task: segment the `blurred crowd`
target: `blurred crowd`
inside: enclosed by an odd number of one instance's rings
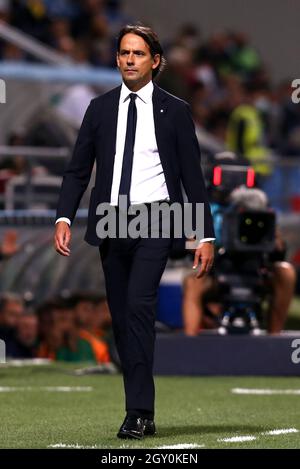
[[[259,146],[261,154],[267,154],[267,150],[272,151],[285,155],[299,155],[300,145],[300,109],[291,100],[291,84],[292,78],[287,77],[286,81],[275,85],[272,81],[271,72],[258,52],[252,45],[250,40],[245,33],[236,31],[222,31],[216,32],[207,39],[203,39],[198,28],[192,25],[185,25],[180,30],[177,35],[167,47],[167,55],[168,67],[161,77],[160,82],[162,86],[191,103],[195,122],[200,132],[204,129],[211,136],[222,146],[224,145],[247,156],[250,150],[250,144],[255,144],[257,153]],[[232,113],[239,108],[241,112],[242,106],[252,110],[252,118],[260,120],[261,128],[253,141],[247,144],[246,140],[235,143],[232,128],[237,119]],[[240,118],[247,122],[247,115],[245,111]]]
[[[122,12],[120,0],[0,0],[0,19],[8,23],[70,58],[77,63],[88,63],[98,66],[115,66],[114,56],[115,37],[123,25],[131,19]],[[33,59],[16,46],[3,42],[0,47],[0,59],[5,60],[32,61]]]
[[[163,44],[168,65],[159,76],[157,82],[161,87],[190,103],[198,137],[203,153],[212,154],[228,150],[247,158],[256,171],[258,183],[267,193],[273,203],[272,194],[298,194],[300,201],[300,169],[292,166],[288,181],[282,178],[282,171],[274,166],[269,157],[276,154],[283,163],[286,157],[295,158],[300,156],[300,106],[291,101],[293,76],[279,83],[273,83],[270,70],[266,64],[267,57],[263,58],[244,32],[232,30],[220,30],[207,37],[202,36],[201,29],[193,24],[185,24]],[[0,337],[6,341],[7,356],[14,358],[29,358],[36,357],[70,361],[91,361],[95,363],[117,362],[111,331],[111,320],[105,297],[82,291],[67,298],[58,298],[33,307],[26,305],[21,297],[12,293],[1,294],[0,303]],[[123,25],[138,21],[124,13],[121,0],[0,0],[0,21],[17,28],[61,54],[75,64],[115,68],[116,35]],[[84,112],[89,101],[102,90],[79,84],[66,87],[60,97],[55,120],[52,113],[39,115],[34,128],[21,130],[13,127],[6,143],[11,146],[72,146]],[[4,193],[6,181],[13,177],[30,171],[34,174],[61,174],[61,167],[56,168],[53,162],[31,165],[26,158],[16,152],[14,156],[0,157],[0,192]],[[0,39],[0,61],[39,62],[36,58],[15,45]],[[8,257],[17,251],[16,234],[9,232],[0,246],[0,256]],[[64,124],[68,118],[74,131],[70,133]]]
[[[118,359],[115,350],[111,327],[111,317],[105,296],[98,295],[87,292],[74,294],[67,298],[57,298],[43,303],[35,307],[25,304],[22,297],[14,293],[2,293],[0,300],[0,338],[5,341],[6,349],[6,357],[12,359],[26,359],[39,358],[70,362],[82,362],[98,364],[105,364],[113,362],[118,365]]]
[[[264,158],[273,153],[286,156],[300,156],[300,107],[291,101],[291,83],[293,76],[278,84],[272,83],[271,72],[264,61],[268,58],[262,58],[245,33],[238,31],[220,30],[207,37],[203,37],[199,28],[192,24],[184,24],[176,34],[163,44],[168,65],[159,78],[158,83],[168,91],[186,100],[191,104],[199,139],[204,150],[219,151],[225,148],[244,154],[255,164],[257,159]],[[28,34],[62,54],[75,63],[115,68],[116,35],[123,24],[137,20],[127,16],[122,9],[122,0],[0,0],[0,19]],[[16,46],[0,40],[0,60],[27,61],[37,60]],[[66,108],[70,106],[69,100],[81,101],[85,106],[97,91],[84,86],[76,89],[76,93],[70,95]],[[272,169],[269,165],[257,165],[257,171],[263,175],[269,175]],[[77,127],[79,125],[84,108],[78,111]],[[20,171],[20,159],[15,163],[16,171]],[[10,143],[15,142],[18,136],[14,135],[10,137]],[[68,116],[76,114],[73,107]]]

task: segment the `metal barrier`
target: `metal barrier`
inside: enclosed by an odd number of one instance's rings
[[[30,302],[37,303],[50,299],[58,295],[67,296],[76,291],[94,291],[101,294],[105,293],[105,284],[99,256],[95,248],[87,245],[83,240],[84,228],[80,225],[86,223],[87,211],[79,213],[74,227],[72,231],[72,256],[68,258],[58,255],[53,246],[54,211],[49,211],[39,215],[37,211],[5,211],[0,214],[0,238],[7,229],[16,229],[18,233],[18,242],[20,250],[12,257],[0,263],[0,292],[10,291],[17,292]]]
[[[0,37],[6,41],[10,43],[15,45],[30,54],[39,59],[52,64],[65,64],[70,62],[70,59],[64,55],[59,53],[55,50],[44,44],[31,36],[8,24],[0,21]]]
[[[21,31],[6,24],[0,22],[0,38],[16,45],[39,60],[44,61],[45,64],[38,63],[4,61],[0,62],[0,76],[6,89],[5,112],[1,113],[0,142],[5,140],[11,131],[21,128],[26,128],[28,122],[38,114],[39,115],[52,105],[54,99],[65,91],[68,86],[75,84],[94,85],[103,90],[112,88],[122,82],[117,70],[75,64],[70,58],[45,45]]]

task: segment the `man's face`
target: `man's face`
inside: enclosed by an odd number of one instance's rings
[[[152,78],[152,71],[159,66],[160,61],[160,57],[159,53],[152,57],[149,47],[142,37],[132,33],[127,33],[122,39],[120,45],[120,49],[117,55],[117,64],[120,70],[124,82],[129,89],[133,91],[137,91],[148,83]]]
[[[38,322],[37,318],[33,315],[23,315],[20,319],[18,324],[17,331],[17,336],[19,340],[23,345],[28,346],[33,346],[35,343],[37,339],[38,333]]]
[[[94,307],[93,303],[87,300],[83,300],[79,302],[78,302],[75,308],[75,318],[78,325],[86,329],[90,329],[92,322],[93,324]]]
[[[12,301],[7,301],[7,302],[4,309],[1,314],[2,318],[2,322],[5,326],[13,328],[17,326],[19,319],[22,315],[24,310],[23,309],[23,304],[17,301],[11,300]]]

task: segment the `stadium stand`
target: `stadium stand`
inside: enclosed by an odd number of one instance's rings
[[[70,155],[82,117],[91,98],[121,83],[115,68],[114,48],[116,33],[121,25],[132,20],[122,12],[122,2],[105,1],[53,2],[40,0],[34,9],[34,2],[2,2],[0,8],[0,77],[6,81],[6,96],[5,113],[1,113],[0,140],[0,234],[3,238],[7,229],[12,228],[18,231],[18,251],[12,256],[4,256],[0,266],[0,293],[16,292],[22,295],[28,308],[56,298],[69,298],[77,291],[96,291],[100,294],[105,294],[103,274],[99,268],[99,254],[82,242],[89,190],[83,199],[73,233],[72,257],[68,261],[56,255],[52,245],[54,213],[62,172]],[[239,112],[240,121],[247,121],[249,113],[256,116],[259,139],[263,141],[263,157],[271,168],[269,173],[262,175],[261,183],[277,213],[279,224],[289,246],[288,256],[299,271],[300,261],[299,227],[300,195],[300,107],[291,102],[289,80],[277,84],[273,84],[264,61],[243,32],[222,30],[204,39],[195,25],[185,24],[164,44],[169,65],[159,78],[158,83],[168,91],[188,101],[192,109],[204,167],[208,165],[213,155],[230,147],[236,151],[240,150],[237,144],[243,140],[245,149],[250,138],[243,123],[239,125],[237,133],[229,131],[235,125],[237,109],[248,112]],[[162,282],[158,316],[160,330],[182,327],[181,309],[182,277],[175,274],[187,265],[186,260],[170,259],[166,275]],[[170,271],[180,280],[172,283],[175,302],[172,306],[178,315],[168,323],[165,301]],[[253,155],[244,150],[244,156],[253,161]]]

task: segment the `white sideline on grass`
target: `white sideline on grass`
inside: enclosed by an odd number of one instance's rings
[[[185,443],[181,444],[169,445],[164,445],[156,447],[155,449],[187,449],[202,448],[206,445],[202,444],[200,445],[196,444],[192,444]]]
[[[287,429],[276,429],[265,432],[261,432],[260,435],[265,436],[274,436],[293,433],[298,433],[298,430],[295,428],[289,428]],[[219,439],[216,441],[221,442],[228,442],[226,443],[234,442],[253,441],[260,437],[258,437],[250,435],[246,435],[244,436],[238,436],[227,438]]]
[[[232,388],[231,391],[234,394],[255,395],[300,395],[300,389],[266,389],[244,388]]]
[[[24,387],[2,386],[0,388],[0,392],[4,393],[5,392],[13,392],[36,391],[40,391],[61,392],[88,392],[93,391],[93,388],[89,386],[76,386],[72,387],[62,386],[57,386],[53,387],[49,386],[35,387],[28,386]]]
[[[88,446],[79,445],[78,443],[73,444],[57,443],[58,444],[54,444],[48,445],[48,448],[62,448],[83,449],[101,449],[101,447],[96,445]],[[190,444],[178,444],[174,445],[165,445],[154,448],[156,449],[187,449],[202,448],[206,445]],[[130,446],[126,445],[124,445],[120,447],[123,448],[127,448]]]
[[[293,433],[297,433],[300,431],[295,428],[290,428],[288,429],[277,429],[261,433],[263,435],[277,435]]]
[[[70,444],[59,443],[55,444],[48,445],[48,448],[63,448],[68,449],[66,448],[75,449],[101,449],[101,447],[96,445],[88,446],[79,445],[78,443],[74,444]]]
[[[247,435],[245,436],[238,436],[227,438],[219,439],[216,441],[221,442],[241,442],[257,440],[255,436]]]

